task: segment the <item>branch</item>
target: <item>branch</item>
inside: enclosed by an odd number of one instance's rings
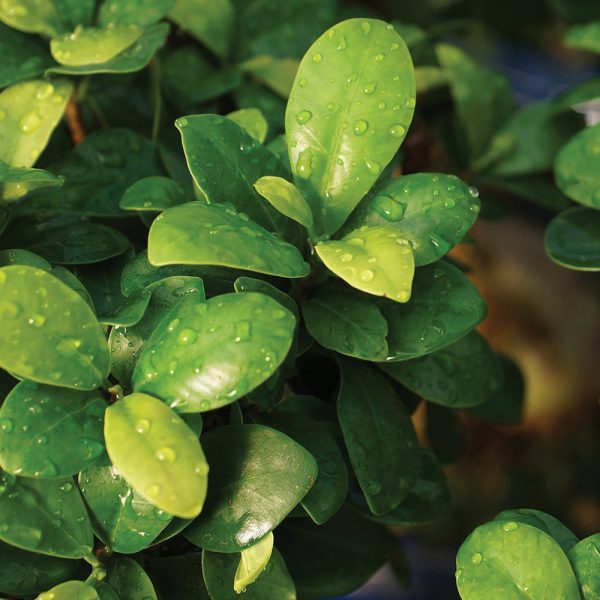
[[[71,135],[72,140],[75,145],[79,144],[85,137],[85,132],[80,119],[79,110],[78,106],[75,100],[72,97],[67,104],[65,116]]]

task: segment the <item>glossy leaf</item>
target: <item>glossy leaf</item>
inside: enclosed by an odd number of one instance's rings
[[[201,202],[191,202],[168,210],[157,217],[150,230],[148,245],[148,257],[151,263],[156,266],[179,264],[222,266],[247,270],[290,278],[302,277],[308,274],[308,266],[297,249],[248,219],[243,213],[236,213],[233,209],[217,204],[208,205]]]
[[[3,325],[0,332],[0,366],[10,371],[34,381],[78,389],[93,389],[102,383],[109,371],[109,353],[104,335],[92,311],[76,292],[45,271],[27,266],[14,265],[0,268],[0,287],[2,298],[0,309]]]
[[[130,327],[136,325],[143,318],[149,303],[151,296],[151,290],[141,290],[124,299],[122,303],[113,310],[107,313],[101,315],[97,318],[101,324],[125,327]]]
[[[458,552],[456,577],[459,593],[463,599],[476,600],[495,597],[508,598],[521,598],[526,587],[529,598],[563,598],[567,600],[578,600],[580,596],[576,581],[566,556],[554,540],[539,529],[512,521],[495,521],[478,527],[465,541]]]
[[[544,241],[547,254],[553,261],[562,266],[572,269],[586,271],[600,271],[600,211],[585,207],[575,207],[567,210],[554,217],[546,230]]]
[[[173,519],[172,515],[155,507],[142,496],[134,491],[121,476],[116,468],[112,467],[92,467],[79,474],[79,485],[84,499],[92,517],[95,534],[115,552],[126,554],[136,553],[148,547]]]
[[[362,203],[351,220],[351,224],[357,227],[361,225],[393,227],[399,237],[408,241],[413,251],[416,266],[428,265],[446,254],[457,244],[461,242],[467,232],[474,223],[480,210],[480,203],[477,190],[468,186],[454,175],[423,173],[417,173],[389,180],[378,188],[376,192]]]
[[[43,593],[38,596],[38,600],[99,600],[99,596],[95,588],[82,581],[77,581],[73,580],[62,583]]]
[[[32,190],[39,188],[60,186],[64,183],[64,178],[56,176],[46,170],[23,167],[10,167],[2,161],[0,161],[0,186],[2,199],[8,201],[17,199]]]
[[[211,470],[211,483],[204,510],[198,519],[185,531],[185,535],[192,543],[207,550],[229,553],[238,552],[254,544],[281,522],[306,494],[313,484],[317,475],[317,463],[309,452],[285,435],[270,428],[258,425],[230,425],[212,430],[203,436],[203,443]],[[255,502],[257,497],[261,498],[261,502]]]
[[[4,250],[0,250],[0,267],[12,265],[26,265],[48,271],[52,271],[52,266],[43,258],[27,250],[19,249],[6,249]]]
[[[369,227],[365,226],[346,235],[340,240],[323,241],[316,245],[315,249],[318,256],[328,268],[352,286],[369,294],[386,297],[396,302],[406,302],[410,299],[412,282],[414,274],[414,260],[412,251],[407,241],[391,227],[383,226]]]
[[[105,419],[105,438],[108,455],[115,466],[132,488],[161,510],[183,518],[192,518],[201,511],[206,494],[208,467],[201,447],[196,436],[187,426],[184,421],[159,400],[145,394],[135,393],[114,404],[107,409]]]
[[[83,501],[71,478],[37,480],[29,478],[19,478],[0,471],[0,512],[3,516],[3,522],[0,528],[0,539],[8,544],[33,552],[66,558],[81,558],[91,551],[93,543],[92,530]]]
[[[373,301],[362,295],[341,292],[319,293],[301,304],[306,328],[319,344],[345,355],[372,361],[385,360],[389,354],[386,339],[388,328],[387,322]]]
[[[337,414],[352,467],[372,512],[377,515],[386,513],[397,507],[409,493],[417,478],[420,460],[415,432],[410,417],[394,394],[386,380],[377,370],[362,363],[342,360],[340,364],[341,374],[341,385],[337,401]]]
[[[180,183],[174,180],[160,176],[150,176],[137,181],[127,188],[119,204],[121,208],[126,210],[149,211],[162,211],[174,206],[190,201],[194,198],[189,191]]]
[[[262,280],[244,276],[236,279],[234,283],[234,288],[236,292],[258,292],[269,296],[281,304],[285,308],[292,312],[299,323],[300,315],[297,302],[289,295],[269,283]]]
[[[98,21],[100,26],[106,27],[111,24],[128,25],[132,24],[146,27],[153,24],[166,16],[174,4],[175,0],[104,0],[101,4],[98,13]]]
[[[270,532],[255,544],[241,551],[239,563],[234,576],[234,590],[237,594],[244,592],[249,585],[255,582],[265,569],[272,555],[274,539],[272,532]]]
[[[43,385],[26,380],[19,383],[6,398],[0,409],[0,465],[4,471],[20,476],[50,478],[72,475],[93,464],[104,451],[102,431],[105,403],[95,391],[83,392]]]
[[[600,186],[600,124],[584,129],[573,137],[562,149],[556,158],[554,169],[555,179],[558,186],[567,196],[579,203],[596,209],[600,209],[600,194],[598,190]]]
[[[205,45],[220,58],[226,58],[232,41],[234,22],[233,4],[229,0],[176,0],[175,4],[168,16],[183,29],[189,32],[192,36]]]
[[[203,551],[202,562],[202,571],[207,588],[211,598],[222,600],[236,600],[241,592],[249,600],[296,600],[294,583],[280,554],[274,549],[269,561],[254,583],[242,590],[234,589],[234,581],[236,565],[238,561],[238,554],[220,554],[207,551]]]
[[[579,542],[569,551],[568,556],[575,574],[582,596],[583,600],[598,600],[600,597],[600,534],[595,534],[583,539]]]
[[[119,600],[136,600],[140,599],[149,600],[157,600],[157,596],[151,581],[141,566],[136,562],[129,558],[119,558],[112,562],[105,581],[111,587],[117,592]]]
[[[268,124],[264,116],[260,110],[256,108],[243,108],[227,114],[227,118],[235,122],[252,137],[262,144],[266,138],[268,130]]]
[[[0,5],[0,20],[13,28],[30,33],[37,33],[49,36],[55,35],[62,30],[55,4],[52,0],[19,0],[18,4],[11,2],[5,2]]]
[[[432,402],[455,408],[469,407],[484,403],[501,389],[503,382],[503,374],[501,362],[482,336],[475,332],[471,333],[449,346],[421,358],[380,366],[388,375],[415,393]]]
[[[415,81],[411,58],[404,42],[391,26],[374,19],[351,19],[338,24],[320,37],[307,52],[299,67],[286,110],[286,129],[289,155],[296,183],[313,209],[318,233],[333,233],[340,227],[358,203],[365,195],[397,151],[411,122],[415,104]]]
[[[311,210],[304,198],[295,185],[281,177],[271,176],[263,176],[254,183],[254,187],[260,195],[271,203],[279,212],[310,230],[313,228],[313,218]]]
[[[72,83],[61,79],[51,82],[40,80],[31,80],[13,85],[0,93],[0,135],[3,141],[0,153],[0,159],[13,167],[28,167],[33,165],[46,145],[52,133],[62,116],[72,90]]]

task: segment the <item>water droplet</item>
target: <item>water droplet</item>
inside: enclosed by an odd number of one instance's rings
[[[390,48],[391,51],[395,51],[399,49],[400,45],[396,42],[392,42],[394,43],[391,43]]]
[[[369,159],[365,159],[365,163],[369,172],[372,174],[376,175],[380,174],[382,169],[380,164],[377,162]]]
[[[188,124],[188,122],[186,118],[179,118],[176,123],[178,127],[183,128],[187,126]]]
[[[354,124],[353,130],[355,135],[360,136],[364,134],[367,130],[368,128],[368,124],[367,120],[359,119]]]
[[[381,62],[384,60],[385,56],[383,53],[379,53],[374,56],[376,62]]]
[[[9,419],[1,419],[0,422],[0,430],[6,433],[10,433],[13,429],[13,422]]]
[[[310,148],[306,148],[299,153],[297,163],[296,165],[298,174],[302,179],[308,179],[312,174],[312,166],[313,154]]]
[[[14,302],[10,301],[0,302],[0,316],[6,318],[16,318],[20,313],[20,309],[19,305]]]
[[[390,127],[389,131],[390,135],[391,135],[396,138],[401,138],[405,135],[406,131],[405,127],[399,124],[395,124]]]
[[[371,27],[370,23],[368,21],[364,21],[362,22],[361,23],[361,28],[363,32],[366,35],[370,33]]]
[[[169,463],[174,463],[177,457],[176,453],[173,448],[167,446],[159,448],[156,453],[156,457],[159,461],[163,461]]]
[[[180,324],[180,320],[179,318],[175,318],[175,319],[171,321],[167,327],[167,331],[170,332],[174,331],[179,325]]]
[[[279,309],[275,309],[271,314],[272,318],[276,320],[280,320],[284,318],[285,318],[286,314],[287,314],[285,310]]]
[[[22,131],[26,133],[30,133],[36,130],[40,126],[42,121],[36,112],[30,112],[23,117],[20,122],[20,127]]]
[[[38,88],[36,95],[36,99],[42,100],[48,98],[54,91],[54,86],[50,83],[42,83]]]
[[[370,480],[367,482],[366,489],[367,493],[371,495],[376,495],[380,493],[382,488],[382,487],[380,482],[375,480]]]
[[[410,296],[409,292],[402,290],[396,294],[396,299],[400,302],[407,302]]]
[[[28,323],[33,326],[37,328],[43,326],[46,320],[44,316],[37,314],[35,314],[32,318],[28,319]]]
[[[503,529],[505,532],[509,532],[514,531],[518,529],[518,524],[515,522],[510,521],[512,522],[508,522],[503,525]]]
[[[204,476],[208,474],[209,468],[207,463],[203,462],[198,462],[200,463],[197,463],[194,469],[194,473],[199,476]]]
[[[471,197],[475,198],[479,197],[479,191],[476,187],[472,186],[470,187],[469,188],[469,193]]]
[[[36,443],[40,445],[45,445],[47,444],[48,440],[47,436],[43,435],[41,435],[36,438]]]
[[[352,261],[354,257],[353,256],[352,254],[348,253],[344,253],[340,258],[341,262],[347,263]]]
[[[304,87],[306,85],[307,81],[304,77],[300,78],[298,83],[300,87]]]
[[[235,336],[234,341],[240,343],[238,342],[246,341],[250,339],[251,329],[251,322],[247,320],[236,322],[235,327]]]
[[[306,110],[302,110],[296,114],[296,121],[300,124],[304,124],[308,122],[312,117],[312,113],[310,111]]]
[[[194,343],[197,339],[197,333],[193,330],[188,328],[184,328],[179,334],[177,338],[179,345],[189,345]]]
[[[337,50],[342,50],[347,48],[347,43],[346,39],[344,35],[340,35],[339,40],[338,38]]]
[[[479,565],[483,561],[483,557],[481,553],[477,552],[473,554],[471,558],[471,562],[475,565]]]
[[[135,425],[135,429],[138,433],[142,434],[147,432],[150,428],[151,424],[149,420],[147,419],[141,419],[137,421]]]
[[[358,78],[358,73],[354,72],[355,73],[351,73],[348,77],[346,82],[351,83],[357,80]]]
[[[367,95],[370,95],[374,93],[377,87],[377,83],[375,82],[369,82],[371,83],[366,83],[363,87],[363,93]]]
[[[369,282],[373,280],[375,276],[375,272],[369,269],[365,269],[367,270],[363,270],[360,274],[360,277],[361,281],[365,282]]]
[[[322,59],[322,55],[321,53],[317,53],[313,55],[312,60],[315,63],[320,63]]]
[[[73,485],[70,483],[68,482],[60,486],[61,491],[65,492],[66,493],[70,492],[73,488]]]

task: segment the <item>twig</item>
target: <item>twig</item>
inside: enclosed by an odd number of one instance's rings
[[[71,135],[72,140],[75,145],[79,144],[85,137],[85,132],[80,119],[79,110],[78,106],[75,100],[72,97],[67,104],[65,116]]]

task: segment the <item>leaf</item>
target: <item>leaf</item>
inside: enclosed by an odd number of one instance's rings
[[[25,380],[14,387],[0,408],[0,465],[4,471],[24,477],[51,478],[72,475],[93,464],[104,451],[102,428],[105,403],[95,391],[83,392],[43,385]]]
[[[95,533],[112,551],[125,554],[137,553],[148,547],[173,519],[172,515],[155,507],[142,496],[134,491],[121,476],[116,467],[90,467],[79,474],[79,485],[84,499],[93,519]]]
[[[0,266],[19,265],[26,265],[44,270],[51,271],[52,267],[45,259],[27,250],[19,249],[6,249],[4,250],[0,250]]]
[[[0,73],[0,87],[5,87],[19,82],[23,80],[32,79],[42,75],[46,67],[50,65],[52,61],[45,47],[35,39],[28,35],[23,34],[0,23],[0,53],[3,57],[3,64]]]
[[[568,557],[570,561],[578,583],[584,600],[598,600],[600,597],[600,534],[595,534],[583,539],[574,546],[568,553]]]
[[[161,597],[167,597],[171,594],[179,600],[210,600],[202,575],[202,554],[198,552],[191,552],[184,555],[160,557],[152,561],[151,566],[152,577],[157,586],[158,591],[162,593]]]
[[[320,37],[307,52],[300,65],[288,102],[285,120],[289,155],[296,183],[314,212],[317,233],[331,234],[337,230],[368,191],[397,151],[411,122],[415,104],[415,81],[411,58],[404,42],[391,26],[374,19],[351,19],[338,24]]]
[[[277,543],[296,586],[298,597],[309,600],[320,598],[341,596],[352,592],[365,583],[386,562],[388,553],[394,544],[393,538],[386,529],[361,517],[353,510],[346,507],[325,525],[318,526],[305,519],[289,519],[277,531]]]
[[[560,213],[551,221],[545,233],[544,241],[547,255],[556,263],[567,268],[584,271],[600,271],[600,211],[584,207],[574,207]]]
[[[92,311],[76,292],[45,271],[28,266],[15,265],[0,268],[0,286],[2,301],[0,305],[3,326],[0,331],[0,366],[16,374],[38,382],[85,390],[100,386],[109,371],[109,353],[104,335]]]
[[[556,158],[554,169],[555,179],[558,186],[567,196],[579,203],[600,210],[600,194],[598,190],[600,186],[600,124],[584,129],[572,138],[562,149]]]
[[[252,221],[244,213],[236,213],[233,209],[217,204],[208,205],[201,202],[191,202],[167,210],[159,215],[151,226],[148,242],[148,259],[155,266],[174,264],[203,265],[230,267],[290,278],[305,277],[310,269],[297,248],[279,238]]]
[[[131,487],[158,508],[181,518],[192,518],[201,512],[206,494],[208,466],[198,439],[181,418],[159,400],[145,394],[134,393],[109,407],[106,412],[104,433],[108,455],[119,472]]]
[[[89,75],[103,73],[132,73],[145,67],[165,40],[169,32],[169,25],[165,23],[157,23],[146,28],[140,38],[129,47],[106,62],[76,66],[58,65],[46,70],[46,75],[62,74],[67,75]]]
[[[417,478],[419,463],[419,454],[415,431],[409,415],[397,399],[383,376],[375,369],[359,362],[353,362],[340,359],[341,384],[337,402],[337,414],[352,467],[372,512],[377,515],[392,511],[408,495]]]
[[[592,22],[570,27],[567,31],[563,39],[566,46],[596,53],[600,53],[600,19]]]
[[[393,228],[385,226],[370,227],[366,226],[345,235],[342,239],[320,242],[314,247],[318,256],[329,269],[353,287],[372,295],[387,297],[396,302],[407,302],[410,298],[412,281],[414,274],[414,258],[409,244]]]
[[[78,565],[78,561],[72,561],[25,551],[0,542],[0,591],[5,594],[12,595],[25,595],[36,594],[71,577]]]
[[[18,4],[13,2],[3,2],[0,6],[0,20],[12,28],[29,33],[37,33],[52,37],[61,31],[61,26],[55,4],[52,0],[19,0]]]
[[[118,306],[111,312],[99,316],[98,320],[101,324],[125,327],[130,327],[135,325],[140,322],[144,315],[148,306],[151,296],[151,290],[141,290],[128,297]]]
[[[204,302],[194,296],[185,298],[158,324],[143,351],[133,375],[134,390],[154,394],[179,412],[205,412],[231,403],[254,389],[272,375],[285,358],[291,345],[296,323],[293,315],[274,300],[263,294],[250,292],[221,295]]]
[[[38,596],[38,600],[99,600],[99,596],[95,588],[82,581],[67,581],[56,586]]]
[[[92,529],[81,497],[71,478],[37,480],[29,478],[16,478],[9,474],[0,472],[0,512],[3,516],[3,522],[0,526],[0,539],[8,544],[33,552],[66,558],[80,558],[91,552],[93,544]]]
[[[270,176],[263,176],[254,183],[254,187],[258,193],[282,214],[306,227],[310,231],[313,227],[313,217],[310,207],[294,184],[289,182],[282,177]]]
[[[511,90],[505,78],[492,70],[477,63],[464,51],[455,46],[447,44],[436,44],[435,51],[439,62],[446,76],[454,103],[456,113],[469,147],[471,161],[478,159],[486,149],[492,136],[507,120],[515,105]]]
[[[234,283],[234,288],[236,292],[258,292],[266,295],[277,301],[285,308],[293,313],[298,323],[301,319],[297,302],[289,295],[269,283],[262,280],[249,277],[238,277]]]
[[[40,169],[17,167],[10,167],[5,163],[0,160],[0,187],[2,200],[8,201],[18,199],[26,193],[34,189],[48,187],[63,186],[64,178],[58,177],[47,171]]]
[[[349,294],[341,292],[318,293],[310,299],[302,302],[302,312],[307,329],[319,344],[342,354],[366,360],[385,360],[388,355],[386,339],[388,325],[377,306],[367,297],[357,294]]]
[[[0,136],[3,141],[0,153],[0,159],[13,167],[29,167],[33,165],[41,153],[62,116],[73,87],[69,81],[58,79],[51,83],[40,79],[14,84],[0,93]]]
[[[286,170],[276,157],[236,123],[222,116],[206,114],[183,117],[176,121],[176,125],[180,132],[188,166],[196,184],[209,203],[220,203],[226,201],[233,203],[237,210],[245,212],[253,220],[266,229],[292,242],[297,234],[297,227],[284,217],[256,192],[252,184],[263,175],[286,176]]]
[[[248,73],[263,83],[274,92],[286,100],[290,93],[299,65],[299,60],[292,58],[275,58],[270,55],[259,55],[253,57],[238,66],[243,72]]]
[[[62,25],[63,30],[71,30],[80,24],[86,26],[90,25],[94,15],[95,7],[95,0],[54,0],[57,12]]]
[[[264,116],[260,110],[256,108],[243,108],[227,114],[227,118],[235,122],[252,137],[262,144],[266,138],[268,130],[268,124]]]
[[[157,176],[151,176],[140,179],[127,188],[121,199],[119,206],[125,210],[150,211],[162,211],[174,206],[187,202],[193,199],[190,192],[183,184],[167,177]]]
[[[208,591],[212,599],[227,600],[234,600],[239,597],[239,593],[244,593],[244,598],[248,600],[296,600],[294,583],[280,554],[274,549],[265,568],[259,575],[256,581],[243,590],[234,589],[234,575],[238,558],[238,554],[222,554],[206,551],[202,553],[202,570]]]
[[[127,25],[134,24],[142,27],[146,27],[155,23],[167,15],[174,4],[174,0],[104,0],[100,6],[98,14],[98,22],[101,27],[106,27],[112,24]]]
[[[435,352],[455,342],[463,337],[485,318],[487,309],[485,303],[469,279],[456,267],[446,261],[439,261],[434,264],[416,270],[411,300],[405,304],[401,304],[387,300],[375,300],[376,305],[387,322],[387,342],[388,348],[387,361],[407,360]]]
[[[512,521],[493,521],[477,528],[464,542],[458,552],[456,578],[459,592],[462,598],[473,600],[486,599],[494,596],[518,598],[522,596],[525,587],[527,595],[532,598],[563,598],[567,600],[579,600],[579,594],[576,581],[566,556],[555,541],[539,529]]]
[[[211,466],[211,483],[205,506],[201,515],[185,532],[185,537],[194,544],[207,550],[229,553],[238,552],[254,544],[277,526],[301,500],[312,486],[317,475],[317,464],[312,455],[301,446],[283,434],[262,425],[230,425],[211,430],[202,437],[208,461]]]
[[[391,377],[412,391],[429,401],[453,408],[463,408],[485,403],[500,390],[503,384],[503,373],[500,361],[483,337],[474,331],[453,344],[426,356],[402,362],[381,364],[382,369]]]
[[[106,63],[129,47],[140,38],[143,32],[143,28],[133,25],[115,25],[104,29],[92,27],[86,28],[79,26],[71,33],[66,33],[58,37],[54,37],[50,42],[50,48],[53,58],[58,62],[66,66],[75,67]]]
[[[94,302],[91,296],[88,292],[86,288],[78,278],[66,268],[61,266],[55,266],[50,270],[51,274],[76,292],[90,308],[95,315],[95,309]]]
[[[118,558],[112,562],[105,581],[111,587],[118,593],[119,600],[157,600],[157,596],[151,581],[141,566],[136,562],[129,558]]]
[[[354,228],[365,225],[392,227],[401,239],[408,240],[413,251],[416,266],[427,265],[439,259],[447,253],[457,244],[461,242],[479,214],[480,204],[477,190],[468,186],[454,175],[423,173],[417,173],[389,180],[378,188],[376,192],[361,204],[351,219],[350,225]]]
[[[219,57],[223,59],[227,57],[232,42],[235,16],[233,6],[229,0],[176,0],[175,5],[171,10],[169,14],[170,19],[207,47]]]
[[[244,592],[249,585],[255,582],[265,569],[272,555],[274,539],[272,532],[270,532],[255,544],[241,551],[239,563],[234,576],[234,590],[237,594]]]
[[[522,523],[536,528],[547,534],[557,542],[566,555],[579,542],[578,538],[565,526],[557,519],[551,515],[534,509],[516,509],[514,510],[504,510],[495,517],[495,521],[508,521]]]

